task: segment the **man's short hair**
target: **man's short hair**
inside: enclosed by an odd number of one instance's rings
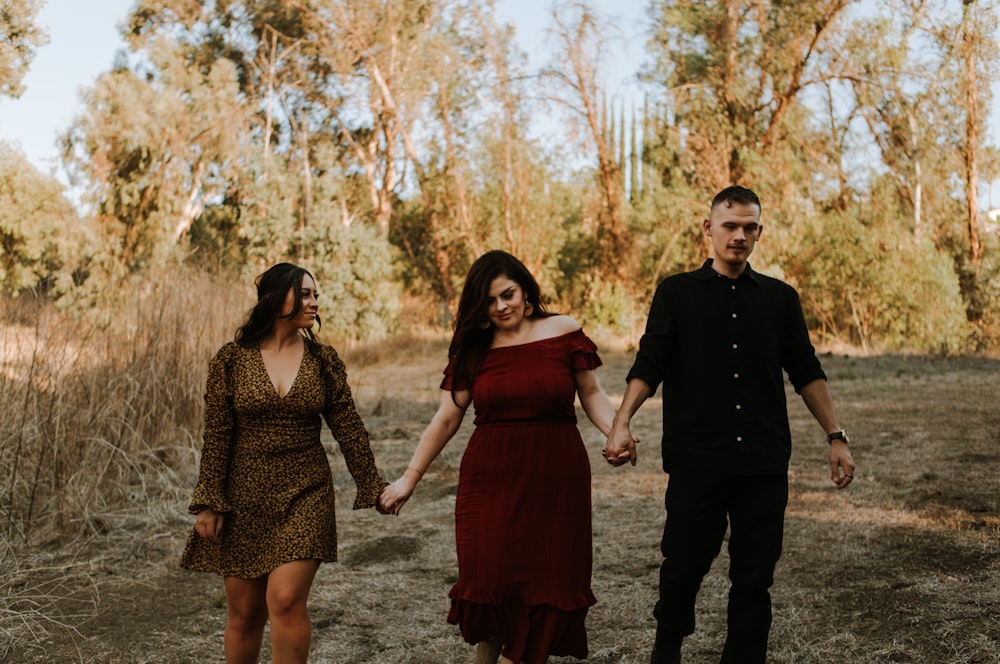
[[[760,211],[761,205],[760,201],[756,193],[749,189],[738,185],[734,185],[726,188],[719,192],[714,198],[711,205],[711,210],[720,205],[724,205],[728,207],[734,204],[745,205],[756,205]]]

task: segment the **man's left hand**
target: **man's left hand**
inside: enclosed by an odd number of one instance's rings
[[[835,440],[830,443],[830,450],[829,459],[831,470],[831,479],[836,485],[838,489],[844,489],[852,482],[855,476],[856,467],[849,449],[847,445],[841,440]]]

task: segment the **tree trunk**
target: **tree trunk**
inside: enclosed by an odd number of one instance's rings
[[[975,0],[965,0],[965,15],[963,37],[963,46],[965,53],[966,117],[965,156],[966,168],[966,196],[967,222],[970,245],[969,258],[974,270],[978,273],[983,251],[979,231],[978,196],[978,160],[980,112],[978,95],[975,44],[977,36],[974,31],[970,14]]]

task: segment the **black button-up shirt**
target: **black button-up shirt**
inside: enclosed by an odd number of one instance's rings
[[[785,282],[754,272],[749,265],[737,279],[726,278],[711,267],[711,258],[699,270],[670,276],[658,285],[636,359],[626,379],[640,378],[656,390],[662,381],[663,424],[662,453],[664,470],[669,472],[672,464],[692,465],[736,474],[787,473],[791,443],[782,370],[786,371],[796,391],[815,380],[826,378],[809,338],[797,292]]]

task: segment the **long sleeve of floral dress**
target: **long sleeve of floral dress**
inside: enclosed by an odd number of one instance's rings
[[[227,498],[226,488],[235,438],[235,412],[233,406],[233,386],[230,368],[233,354],[236,349],[235,344],[229,343],[222,347],[210,362],[205,395],[205,427],[199,477],[189,508],[190,513],[197,513],[208,507],[220,514],[233,510]]]
[[[323,345],[319,348],[326,398],[324,416],[342,452],[349,471],[357,487],[357,492],[354,509],[375,507],[381,511],[378,502],[378,495],[388,483],[378,474],[367,431],[357,411],[347,379],[346,366],[332,347]]]

